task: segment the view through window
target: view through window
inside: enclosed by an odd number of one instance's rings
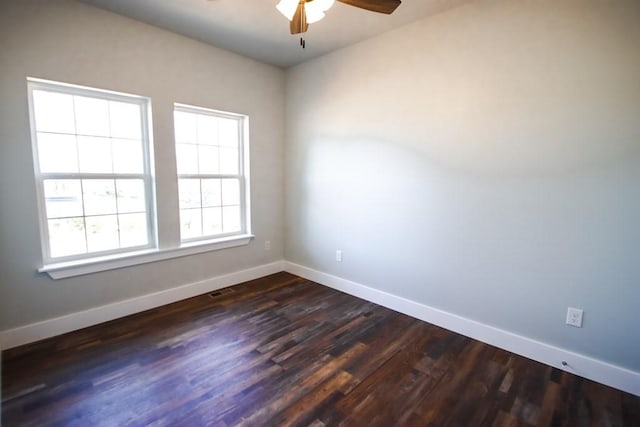
[[[178,173],[181,237],[183,241],[207,239],[245,233],[246,192],[243,155],[244,151],[245,116],[176,104],[174,114],[177,168]]]
[[[46,82],[29,80],[31,105],[36,177],[40,199],[43,245],[46,261],[84,258],[88,255],[115,253],[154,246],[152,205],[151,194],[152,182],[150,170],[147,118],[148,100],[145,98]]]

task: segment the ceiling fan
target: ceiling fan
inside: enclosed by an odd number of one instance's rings
[[[298,34],[306,32],[310,24],[318,21],[324,17],[327,10],[333,5],[335,0],[281,0],[276,7],[290,22],[290,30],[291,34]],[[387,14],[393,13],[397,7],[401,4],[401,0],[338,0],[339,2],[367,10]],[[304,38],[301,38],[300,44],[304,49],[305,45]]]

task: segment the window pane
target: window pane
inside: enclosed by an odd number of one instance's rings
[[[203,230],[202,234],[205,236],[209,236],[222,233],[222,209],[218,207],[216,208],[205,208],[202,210],[203,220]]]
[[[220,174],[239,174],[238,156],[238,152],[236,149],[221,147],[220,150]]]
[[[87,239],[87,244],[89,252],[93,252],[117,249],[119,247],[117,215],[107,215],[105,216],[98,216],[86,217]]]
[[[211,110],[199,109],[176,105],[174,112],[176,135],[176,146],[181,218],[182,239],[210,238],[221,235],[241,232],[244,226],[245,198],[246,185],[240,174],[244,172],[242,153],[243,135],[241,127],[245,122],[243,117]]]
[[[141,179],[121,179],[116,180],[117,198],[118,213],[146,212],[145,192],[144,181]]]
[[[212,146],[201,145],[198,147],[199,151],[198,159],[199,165],[199,173],[204,174],[216,174],[219,172],[218,155],[218,147]]]
[[[31,119],[35,134],[32,148],[38,152],[35,156],[40,203],[43,207],[40,220],[49,242],[43,245],[45,263],[56,262],[59,257],[71,260],[87,259],[95,252],[118,251],[122,248],[146,246],[156,242],[155,229],[151,227],[154,205],[151,201],[153,180],[150,171],[150,143],[146,129],[147,122],[143,115],[149,102],[137,97],[63,84],[27,79],[31,104]],[[197,155],[194,165],[197,173]]]
[[[220,118],[218,123],[219,129],[219,145],[229,147],[237,148],[239,139],[238,128],[239,121],[232,119]]]
[[[197,132],[196,115],[191,113],[176,111],[174,113],[174,121],[176,142],[181,143],[197,143]]]
[[[58,218],[79,216],[83,216],[82,196],[80,180],[44,180],[44,188],[47,218]]]
[[[181,239],[187,239],[201,237],[202,235],[201,213],[201,209],[180,209],[181,235]]]
[[[176,147],[177,165],[177,169],[179,174],[198,174],[198,146],[193,144],[177,144]]]
[[[113,139],[112,142],[113,166],[113,173],[143,173],[144,171],[143,149],[141,140],[119,139]]]
[[[143,246],[148,244],[148,240],[146,216],[144,213],[136,213],[134,214],[126,214],[118,216],[120,232],[120,247],[126,247]]]
[[[201,200],[200,179],[179,179],[179,203],[180,209],[193,208],[199,208],[201,205]]]
[[[240,189],[239,180],[235,179],[222,179],[222,204],[226,206],[231,205],[240,205]]]
[[[82,184],[83,190],[85,215],[116,214],[116,196],[114,180],[106,179],[97,179],[95,180],[82,180]]]
[[[109,113],[108,104],[107,100],[79,96],[75,96],[74,98],[76,125],[76,132],[80,135],[106,136],[110,136]]]
[[[112,163],[111,142],[109,138],[90,137],[78,136],[78,141],[80,172],[87,173],[112,173]]]
[[[109,101],[110,133],[111,137],[134,139],[141,139],[141,109],[138,105],[129,103],[113,101]]]
[[[59,219],[48,220],[49,242],[51,257],[58,257],[74,255],[86,253],[87,249],[86,247],[84,221],[82,217]]]
[[[36,130],[39,131],[65,133],[75,133],[75,128],[73,98],[71,95],[38,90],[33,90],[33,99]]]
[[[201,181],[202,203],[202,207],[210,207],[221,206],[221,184],[219,179],[204,179]]]
[[[37,135],[39,164],[41,173],[73,173],[78,172],[78,160],[76,140],[75,135],[57,134],[38,132]]]
[[[226,233],[239,231],[241,230],[241,226],[240,207],[237,206],[233,207],[223,207],[223,232]]]
[[[217,118],[211,116],[203,115],[197,115],[197,139],[198,144],[211,145],[218,145],[218,133]]]

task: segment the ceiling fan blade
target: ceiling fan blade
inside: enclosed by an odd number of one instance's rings
[[[401,0],[337,0],[343,3],[360,8],[367,10],[386,14],[390,14],[394,12],[397,7],[401,4]]]
[[[304,2],[300,2],[292,19],[290,23],[290,30],[291,34],[297,34],[306,32],[309,26],[306,19],[306,14],[304,8]]]

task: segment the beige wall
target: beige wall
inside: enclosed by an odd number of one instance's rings
[[[479,0],[288,70],[286,86],[286,259],[539,341],[640,372],[640,343],[636,329],[640,322],[640,105],[640,1],[560,0],[537,1]],[[564,325],[568,305],[586,310],[582,330]],[[343,263],[334,262],[335,249],[343,250]]]
[[[7,329],[163,290],[282,259],[283,253],[283,167],[284,73],[280,70],[190,39],[76,2],[64,0],[5,0],[0,3],[0,273],[0,330]],[[172,121],[173,102],[177,102],[248,114],[250,118],[251,190],[253,232],[257,238],[247,246],[207,253],[56,281],[36,272],[41,260],[28,116],[26,76],[48,79],[147,96],[152,98],[153,122],[161,238],[176,241],[179,232]],[[271,240],[272,250],[264,251],[264,240]]]

